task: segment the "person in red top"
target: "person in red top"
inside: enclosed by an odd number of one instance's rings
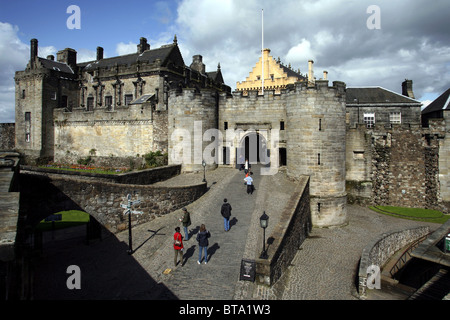
[[[181,266],[183,266],[183,245],[182,238],[183,238],[180,232],[180,227],[176,227],[175,229],[174,240],[174,253],[175,251],[174,258],[174,263],[176,267],[177,265],[177,259],[179,253],[181,256],[180,263],[181,261]]]

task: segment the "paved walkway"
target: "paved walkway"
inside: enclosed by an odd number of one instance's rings
[[[267,235],[269,235],[293,190],[293,183],[285,178],[283,172],[273,176],[260,176],[258,168],[253,168],[256,190],[253,195],[247,195],[242,172],[227,168],[220,168],[206,174],[209,190],[201,199],[187,207],[191,214],[191,239],[185,242],[185,265],[174,267],[172,239],[175,227],[180,225],[178,218],[182,215],[180,210],[133,228],[133,255],[128,255],[128,231],[115,235],[106,235],[102,241],[95,241],[86,246],[82,237],[69,234],[76,231],[62,231],[55,236],[57,241],[47,240],[42,258],[35,266],[36,279],[35,299],[186,299],[205,300],[274,299],[293,300],[302,299],[319,300],[328,299],[357,300],[355,280],[359,258],[365,245],[382,233],[425,224],[416,222],[384,216],[358,206],[348,206],[349,225],[343,227],[318,229],[314,228],[301,247],[288,270],[276,285],[270,288],[239,280],[240,263],[242,258],[253,258],[261,252],[262,238],[259,217],[265,210],[270,217]],[[198,228],[203,222],[212,234],[208,251],[209,263],[198,265],[198,245],[195,239]],[[66,272],[67,267],[74,264],[81,268],[82,290],[67,290],[66,281],[69,276]],[[230,232],[224,232],[220,209],[225,197],[233,207]],[[182,175],[160,184],[179,184],[203,180],[203,173]],[[429,224],[434,230],[439,225]]]

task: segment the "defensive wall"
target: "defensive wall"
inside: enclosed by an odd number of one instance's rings
[[[17,274],[14,270],[21,270],[21,262],[16,260],[16,238],[18,230],[19,218],[19,206],[20,202],[19,183],[18,177],[20,168],[19,164],[20,158],[18,153],[12,152],[0,152],[0,300],[5,300],[10,297],[17,280]]]
[[[132,214],[132,225],[144,223],[153,219],[157,216],[166,214],[178,209],[196,200],[206,192],[206,183],[200,182],[194,185],[171,187],[155,186],[146,184],[164,179],[179,172],[179,166],[167,166],[167,167],[155,170],[151,169],[136,173],[124,174],[117,177],[106,177],[102,175],[97,178],[95,174],[89,176],[83,175],[66,174],[67,172],[54,173],[48,170],[27,168],[21,171],[21,199],[20,208],[21,212],[26,218],[28,225],[34,225],[44,218],[56,212],[68,210],[81,210],[86,212],[111,232],[115,233],[128,228],[128,218],[124,213],[125,209],[120,206],[127,203],[127,195],[131,194],[133,200],[141,200],[140,204],[135,206],[134,210],[142,211],[143,214]]]
[[[435,209],[448,212],[450,208],[447,187],[447,179],[445,174],[448,170],[449,166],[445,156],[448,152],[446,148],[447,141],[442,121],[431,122],[430,127],[424,128],[419,125],[393,125],[387,126],[377,125],[372,129],[367,129],[363,124],[347,128],[346,139],[346,186],[349,203],[358,203],[364,205],[383,205],[404,206]]]
[[[13,150],[15,147],[15,124],[13,123],[0,123],[0,150]]]
[[[70,112],[60,108],[54,110],[54,162],[76,163],[78,159],[92,156],[96,156],[96,165],[103,165],[114,160],[115,166],[129,166],[130,159],[136,159],[151,151],[158,151],[167,152],[167,111],[154,110],[149,103],[124,106],[110,110],[103,108],[97,108],[87,112],[85,108],[75,108]]]
[[[270,285],[274,284],[282,275],[286,271],[301,245],[310,232],[312,227],[311,218],[309,188],[309,177],[303,176],[298,181],[297,187],[281,215],[278,223],[267,239],[270,239],[267,249],[268,259],[257,258],[255,261],[256,265],[256,281],[261,284]]]
[[[342,225],[347,222],[346,210],[345,167],[345,137],[346,133],[345,118],[345,83],[336,81],[329,87],[329,80],[319,80],[312,84],[297,82],[278,92],[274,90],[265,90],[262,96],[257,91],[237,92],[213,96],[205,90],[198,93],[184,89],[177,96],[177,102],[181,110],[173,115],[169,112],[169,138],[171,137],[170,128],[179,124],[187,130],[193,127],[193,122],[201,119],[203,124],[202,135],[208,128],[218,128],[223,134],[224,148],[228,149],[229,155],[228,165],[234,166],[238,157],[238,148],[242,148],[244,138],[251,129],[261,138],[263,151],[270,155],[270,168],[278,169],[282,152],[284,151],[288,178],[298,178],[304,175],[310,175],[311,211],[313,225],[320,227]],[[230,141],[226,130],[233,130],[237,132]],[[209,103],[203,107],[200,103],[209,98]],[[214,106],[218,106],[218,119],[217,112]],[[219,126],[213,126],[216,120]],[[218,163],[222,163],[220,154]],[[193,118],[194,111],[197,116]]]

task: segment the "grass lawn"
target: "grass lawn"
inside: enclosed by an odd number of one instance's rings
[[[47,164],[49,165],[39,166],[40,168],[60,170],[79,172],[88,172],[96,174],[109,174],[111,175],[118,174],[126,172],[131,170],[125,168],[116,168],[98,167],[82,165],[71,165],[51,164]]]
[[[64,228],[81,225],[85,224],[89,222],[89,214],[82,211],[73,210],[69,211],[65,211],[56,213],[55,215],[61,215],[61,220],[55,221],[54,226],[55,229],[59,229]],[[47,221],[46,222],[44,218],[38,225],[35,229],[42,231],[47,231],[52,230],[52,221]]]
[[[417,208],[396,207],[392,206],[368,206],[372,210],[380,213],[406,219],[423,221],[444,224],[450,217],[450,215],[445,215],[441,212],[436,210]]]

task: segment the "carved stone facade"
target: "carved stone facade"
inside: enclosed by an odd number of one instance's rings
[[[169,90],[187,87],[193,88],[198,91],[205,87],[220,92],[229,92],[230,88],[223,83],[220,67],[214,72],[207,72],[198,66],[201,56],[194,56],[194,61],[190,68],[186,66],[179,50],[175,36],[173,43],[152,50],[145,38],[141,38],[136,53],[103,59],[103,48],[97,47],[97,60],[83,63],[76,63],[76,50],[67,48],[58,52],[57,62],[52,55],[45,59],[37,56],[37,39],[31,40],[31,58],[26,70],[16,72],[16,148],[26,155],[26,160],[31,163],[52,161],[73,163],[78,159],[88,156],[96,156],[98,160],[107,157],[123,161],[128,158],[139,157],[151,151],[168,152],[168,100]]]

